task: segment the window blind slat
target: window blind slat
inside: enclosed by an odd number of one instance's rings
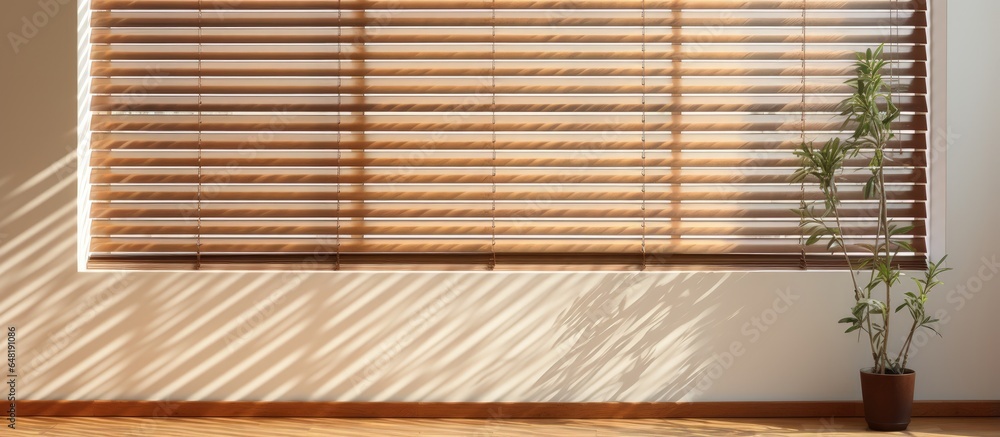
[[[496,255],[496,269],[509,271],[551,269],[570,270],[638,270],[643,264],[648,271],[682,269],[689,270],[741,269],[766,270],[783,270],[800,261],[799,255],[775,254],[732,254],[724,258],[701,254],[687,254],[655,255],[603,253],[548,253],[538,254],[509,252]],[[204,255],[199,258],[200,264],[204,268],[219,270],[284,269],[290,268],[328,270],[335,266],[343,270],[408,270],[421,269],[444,270],[486,270],[490,258],[490,254],[462,253],[381,254],[363,253],[342,254],[337,263],[330,256],[248,254]],[[97,269],[120,268],[151,270],[190,270],[196,266],[195,257],[186,255],[137,254],[126,256],[100,254],[91,256],[90,266]],[[843,264],[843,256],[812,254],[808,257],[813,268],[837,268]],[[926,267],[926,257],[914,255],[901,255],[894,258],[897,265],[907,269],[921,269]],[[860,258],[852,256],[852,262],[859,262]]]
[[[501,220],[497,222],[496,233],[506,236],[527,235],[556,235],[570,237],[580,234],[589,236],[614,235],[638,235],[642,230],[635,226],[635,221],[602,219],[549,220],[536,224],[520,222],[516,220]],[[490,234],[491,221],[469,219],[412,221],[387,219],[360,224],[349,224],[340,226],[340,232],[350,235],[362,234],[375,235],[425,235],[440,234],[462,236]],[[200,230],[203,235],[231,236],[235,235],[272,236],[293,235],[297,236],[336,235],[338,228],[333,220],[216,220],[203,222]],[[646,229],[653,235],[669,236],[677,231],[693,236],[727,235],[740,236],[781,236],[787,232],[788,220],[754,221],[727,220],[723,221],[649,221]],[[199,230],[194,220],[107,220],[96,223],[93,231],[96,236],[137,235],[195,235]],[[874,235],[877,224],[872,221],[845,223],[845,235]],[[898,220],[900,226],[915,226],[915,235],[925,235],[925,220]]]
[[[489,252],[490,236],[480,236],[476,238],[392,238],[344,239],[340,248],[346,252],[367,253],[478,253]],[[653,252],[687,254],[711,252],[770,254],[797,252],[801,247],[795,239],[781,238],[667,239],[650,238],[647,243]],[[605,236],[590,239],[578,236],[572,239],[535,238],[513,239],[502,238],[497,240],[497,248],[502,252],[523,250],[527,253],[634,253],[639,251],[640,242],[633,238],[628,239]],[[332,237],[298,240],[290,238],[269,239],[265,238],[223,239],[203,237],[201,251],[207,254],[218,254],[246,252],[253,253],[319,253],[331,251],[334,244]],[[194,238],[138,238],[120,237],[113,239],[94,237],[93,250],[98,253],[130,252],[135,253],[193,253],[198,240]],[[827,253],[825,247],[808,247],[806,252],[819,254]],[[871,239],[844,238],[849,245],[861,244]]]
[[[100,132],[92,135],[93,150],[197,150],[200,144],[202,150],[241,150],[245,151],[288,150],[334,151],[339,149],[378,150],[475,150],[490,146],[489,139],[476,134],[441,136],[430,137],[435,141],[429,141],[429,134],[402,136],[397,134],[367,133],[364,141],[347,140],[337,143],[335,133],[271,132],[266,144],[255,135],[226,132],[209,132],[203,134],[203,141],[197,142],[197,134],[178,132]],[[775,132],[771,133],[743,132],[736,134],[703,132],[695,133],[680,133],[651,134],[653,144],[665,144],[668,140],[680,150],[750,150],[793,149],[800,145],[798,134],[790,132]],[[619,134],[608,140],[601,138],[573,136],[563,133],[558,137],[542,134],[506,134],[496,143],[498,150],[639,150],[642,146],[640,139],[631,135]],[[902,133],[894,145],[900,149],[926,150],[926,132]]]
[[[91,42],[105,44],[196,44],[200,41],[206,44],[327,44],[337,43],[351,44],[360,37],[373,44],[423,43],[490,43],[495,39],[489,28],[472,27],[466,28],[422,28],[417,31],[410,28],[388,28],[370,36],[363,28],[346,28],[339,34],[331,34],[327,29],[283,27],[261,28],[228,28],[206,29],[199,35],[198,30],[182,27],[155,29],[137,27],[111,30],[97,29],[91,34]],[[695,28],[648,28],[645,41],[650,44],[752,44],[801,43],[802,35],[769,28],[740,28],[736,30]],[[586,27],[575,26],[550,30],[543,34],[535,33],[531,27],[499,29],[495,38],[499,44],[557,43],[578,44],[642,43],[643,39],[626,27],[603,28],[598,26]],[[809,32],[804,38],[808,44],[878,44],[884,40],[877,29],[846,27]],[[926,35],[921,28],[901,29],[897,37],[900,43],[909,45],[926,44]],[[822,49],[814,46],[812,50]]]
[[[341,14],[341,25],[349,27],[452,27],[473,26],[488,27],[493,24],[491,11],[484,9],[471,9],[466,11],[444,10],[397,9],[366,14],[355,12]],[[722,14],[711,10],[649,9],[646,15],[652,26],[728,26],[801,28],[800,12],[794,10],[763,9],[742,14]],[[496,13],[496,26],[642,26],[643,22],[637,10],[560,9],[555,13],[548,13],[543,9],[531,10],[501,10]],[[200,26],[205,27],[271,27],[282,26],[327,27],[338,21],[337,11],[257,11],[216,9],[201,17]],[[94,10],[91,16],[91,27],[103,28],[144,27],[196,27],[200,24],[197,11],[112,11]],[[839,11],[821,11],[811,14],[806,21],[808,27],[866,26],[887,26],[889,17],[885,12],[843,10]],[[926,15],[922,12],[900,11],[897,19],[894,12],[893,25],[912,27],[927,27]]]
[[[292,63],[277,63],[265,61],[203,61],[200,70],[197,60],[110,60],[92,62],[91,69],[93,77],[156,76],[166,78],[189,76],[270,77],[338,77],[337,60],[300,61]],[[738,78],[742,76],[768,77],[773,76],[802,76],[801,61],[793,60],[754,61],[742,59],[731,61],[702,61],[695,63],[653,60],[646,60],[646,75],[652,77],[696,77],[700,76]],[[571,60],[537,60],[497,60],[496,75],[503,77],[520,76],[553,76],[564,77],[587,76],[642,76],[641,60],[606,60],[600,63],[584,63]],[[339,71],[345,76],[395,77],[400,76],[484,76],[492,74],[490,62],[479,60],[458,60],[432,65],[425,65],[405,60],[366,62],[344,61]],[[805,71],[808,76],[838,76],[846,79],[853,74],[853,65],[845,60],[808,63]],[[894,67],[898,77],[926,77],[926,65],[922,62],[899,60]]]
[[[719,44],[695,43],[694,47],[677,49],[675,44],[665,43],[657,45],[649,44],[645,53],[641,51],[640,44],[604,44],[588,43],[583,45],[555,44],[512,44],[498,45],[495,53],[489,51],[490,47],[485,44],[435,44],[430,47],[417,44],[384,44],[345,49],[339,55],[333,47],[314,44],[257,44],[201,45],[178,45],[111,44],[92,50],[91,60],[187,60],[200,58],[206,60],[323,60],[339,58],[352,61],[409,60],[427,62],[442,60],[468,60],[487,59],[510,60],[551,59],[594,60],[636,60],[645,56],[650,60],[702,61],[707,60],[783,60],[799,58],[801,54],[789,52],[796,44],[784,46],[769,44]],[[807,61],[853,60],[857,49],[863,49],[865,44],[852,45],[835,45],[807,51],[806,56]],[[888,55],[888,59],[919,59],[927,57],[924,46],[910,46]]]
[[[339,177],[334,169],[258,169],[202,168],[201,179],[204,183],[221,184],[321,184],[429,184],[436,183],[487,184],[491,182],[490,169],[470,169],[460,172],[444,173],[436,170],[412,168],[404,174],[391,168],[367,168],[363,172],[344,171]],[[668,169],[647,169],[646,179],[649,183],[694,185],[699,184],[781,184],[787,182],[787,172],[780,169],[710,169],[688,168],[683,172],[674,172]],[[520,169],[496,175],[496,182],[504,184],[571,184],[575,183],[638,184],[643,180],[641,175],[623,174],[615,169],[599,169],[589,168],[585,171],[570,173],[550,172],[545,169]],[[196,184],[198,180],[197,168],[153,169],[99,167],[92,169],[90,182],[95,185],[108,184]],[[886,183],[926,183],[925,172],[915,168],[890,168],[885,173]],[[859,171],[836,178],[841,182],[864,184],[870,177]]]
[[[797,205],[786,203],[754,203],[748,204],[699,202],[695,203],[650,203],[647,207],[647,218],[670,218],[676,216],[687,218],[724,218],[773,219],[787,218],[789,209]],[[506,202],[497,204],[496,216],[503,218],[641,218],[641,211],[633,205],[616,202],[605,202],[590,205],[580,202],[553,202],[545,208],[537,208],[537,202]],[[201,212],[203,218],[335,218],[336,207],[331,203],[260,202],[256,203],[225,202],[205,204]],[[355,204],[340,209],[340,217],[356,219],[364,217],[379,218],[456,218],[469,217],[484,218],[492,216],[489,208],[476,208],[466,203],[458,204],[423,202],[419,203],[387,202],[370,209]],[[191,218],[197,215],[194,203],[144,203],[140,202],[118,203],[96,202],[91,209],[92,219],[141,218],[148,219],[171,218]],[[888,209],[889,215],[895,218],[923,218],[923,202],[889,202]],[[846,202],[841,215],[848,218],[875,218],[870,205],[859,202]]]
[[[492,5],[499,10],[508,9],[627,9],[649,8],[662,9],[773,9],[800,10],[801,2],[793,0],[645,0],[528,0],[505,0],[501,2],[487,4],[480,0],[409,0],[402,2],[395,0],[241,0],[237,2],[224,0],[92,0],[92,8],[96,10],[129,10],[150,9],[159,10],[204,8],[211,11],[249,9],[253,10],[268,9],[274,10],[339,9],[348,11],[415,9],[481,9],[486,5]],[[837,9],[874,10],[897,9],[903,11],[926,10],[926,0],[809,0],[808,7],[813,10]]]

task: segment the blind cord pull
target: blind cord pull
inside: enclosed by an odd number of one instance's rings
[[[643,0],[641,14],[641,49],[642,53],[641,68],[641,85],[642,89],[641,102],[641,141],[642,153],[641,158],[642,162],[641,175],[641,212],[642,216],[641,229],[641,270],[645,270],[647,266],[647,257],[646,240],[647,228],[646,218],[647,214],[646,209],[646,175],[647,171],[646,166],[646,117],[647,119],[646,109],[646,5],[645,0]]]
[[[801,21],[801,92],[800,113],[801,143],[806,145],[806,89],[807,85],[806,72],[807,32],[807,0],[802,0]],[[800,261],[800,269],[804,270],[808,270],[808,259],[806,255],[804,235],[799,231]],[[806,200],[805,185],[804,180],[800,183],[800,211],[804,211],[806,207]],[[805,220],[804,214],[800,219],[800,230]]]
[[[496,181],[497,171],[497,149],[496,144],[497,140],[496,113],[497,104],[496,95],[496,0],[493,0],[491,6],[491,107],[491,144],[492,156],[491,161],[492,165],[491,178],[491,234],[489,270],[494,270],[497,264],[496,243],[496,209],[497,187]]]
[[[343,34],[341,0],[337,1],[337,73],[336,130],[336,225],[335,257],[334,270],[341,271],[341,227],[342,223],[341,204],[343,202],[342,195],[342,135],[341,131],[342,123],[342,112],[343,108],[342,99],[342,40]]]
[[[196,209],[197,213],[196,238],[196,251],[195,270],[200,270],[202,266],[202,217],[203,177],[203,131],[202,127],[203,121],[203,74],[202,70],[203,56],[203,24],[202,20],[203,14],[202,0],[199,0],[198,5],[198,129],[198,142],[197,149],[198,153],[197,162],[197,186]]]

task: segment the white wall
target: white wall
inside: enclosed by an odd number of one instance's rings
[[[77,273],[75,236],[76,12],[65,4],[16,54],[10,45],[0,45],[0,170],[0,323],[18,328],[19,394],[24,399],[347,400],[461,401],[604,401],[833,400],[860,399],[857,370],[866,365],[865,348],[836,324],[851,304],[846,277],[833,273],[564,274],[408,273],[285,274],[185,273]],[[949,112],[947,248],[954,271],[929,306],[944,312],[943,339],[930,338],[911,361],[918,372],[917,399],[998,399],[1000,283],[981,260],[1000,260],[999,206],[994,202],[1000,178],[1000,150],[990,136],[1000,119],[997,110],[1000,33],[993,21],[1000,13],[1000,1],[952,0],[949,7]],[[0,32],[21,32],[23,18],[44,10],[36,0],[19,0],[0,3]]]

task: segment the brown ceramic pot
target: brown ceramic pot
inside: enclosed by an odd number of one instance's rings
[[[906,429],[910,422],[913,400],[915,380],[915,372],[906,368],[902,374],[879,374],[871,373],[873,369],[862,369],[860,372],[863,401],[866,421],[870,429],[878,431],[901,431]]]

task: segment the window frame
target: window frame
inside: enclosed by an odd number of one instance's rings
[[[947,167],[947,149],[955,139],[947,128],[947,0],[926,0],[929,27],[927,47],[928,53],[928,110],[927,219],[927,259],[938,259],[946,250]],[[90,100],[90,0],[77,0],[78,32],[78,73],[77,96],[78,118],[77,141],[77,197],[77,258],[79,271],[105,271],[118,269],[92,269],[88,267],[91,222],[90,215],[90,123],[91,119]],[[753,269],[726,267],[713,268],[697,267],[686,268],[682,267],[668,269],[674,271],[777,271],[788,272],[803,271],[796,269]],[[306,266],[298,266],[310,271],[332,271],[324,268],[311,269]],[[187,269],[175,269],[179,271],[191,271]],[[555,270],[541,270],[549,273]]]

